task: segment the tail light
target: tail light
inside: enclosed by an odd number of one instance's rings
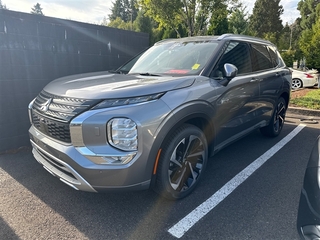
[[[306,73],[305,72],[306,78],[313,78],[315,77],[310,74]]]

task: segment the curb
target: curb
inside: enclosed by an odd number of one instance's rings
[[[287,110],[288,115],[289,114],[300,115],[307,116],[320,117],[320,110],[315,110],[303,108],[295,107],[291,107],[289,106]]]

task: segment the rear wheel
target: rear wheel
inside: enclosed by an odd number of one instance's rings
[[[301,79],[294,78],[296,79],[292,79],[292,89],[298,89],[303,87],[303,83],[302,83]]]
[[[283,127],[285,119],[286,109],[286,101],[283,99],[285,98],[280,97],[278,100],[277,104],[275,109],[271,120],[270,121],[269,125],[260,129],[261,133],[265,135],[270,137],[274,137],[279,135]]]
[[[169,138],[163,146],[161,155],[159,161],[157,172],[155,190],[157,192],[166,198],[171,199],[179,199],[186,196],[192,192],[200,180],[206,166],[208,156],[207,143],[206,139],[202,131],[193,125],[185,124],[174,132]]]

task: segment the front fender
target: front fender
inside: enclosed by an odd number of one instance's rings
[[[158,152],[161,148],[163,144],[174,131],[176,129],[183,124],[186,123],[192,124],[198,126],[203,131],[206,136],[208,143],[209,150],[209,154],[213,152],[214,138],[215,134],[215,130],[213,122],[214,110],[212,106],[208,103],[204,101],[199,100],[186,103],[180,106],[169,113],[159,126],[154,136],[155,140],[152,147],[149,155],[149,159],[146,171],[153,173]]]

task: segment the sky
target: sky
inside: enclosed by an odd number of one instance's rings
[[[83,22],[96,24],[100,24],[105,16],[107,18],[111,11],[113,4],[111,3],[116,0],[2,0],[2,4],[5,4],[9,10],[24,12],[30,13],[32,7],[38,2],[41,6],[43,10],[44,15],[47,16],[78,21]],[[284,13],[281,17],[284,25],[287,21],[289,24],[293,23],[296,18],[299,17],[299,12],[300,11],[296,10],[299,0],[281,0],[280,4],[284,7]],[[255,0],[241,0],[247,8],[248,12],[251,13],[255,2]]]

